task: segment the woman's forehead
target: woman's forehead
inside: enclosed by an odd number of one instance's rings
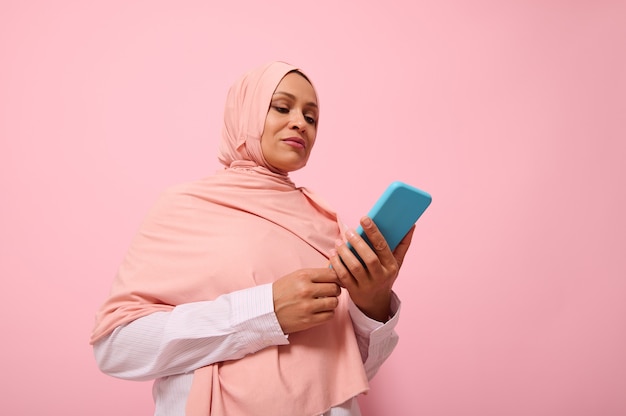
[[[306,78],[297,72],[290,72],[281,79],[274,92],[273,96],[284,96],[296,100],[300,100],[304,101],[308,104],[317,107],[317,95],[314,88]]]

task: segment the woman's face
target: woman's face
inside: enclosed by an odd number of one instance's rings
[[[274,168],[284,172],[289,172],[297,170],[305,166],[307,162],[316,137],[316,130],[318,115],[317,97],[311,84],[300,74],[293,72],[286,74],[274,91],[266,118],[263,133],[261,137],[261,148],[266,161]]]

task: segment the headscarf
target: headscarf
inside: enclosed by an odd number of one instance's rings
[[[172,188],[162,195],[147,216],[134,239],[114,281],[110,296],[98,312],[91,342],[95,343],[119,326],[157,311],[169,311],[181,304],[215,299],[221,295],[272,282],[295,270],[311,267],[325,267],[335,240],[340,237],[340,227],[335,213],[318,197],[307,189],[296,187],[286,174],[272,171],[263,156],[260,143],[265,119],[274,90],[285,75],[297,68],[282,62],[272,62],[251,71],[236,82],[228,93],[218,159],[225,165],[225,169],[205,179]],[[271,346],[237,360],[215,363],[196,370],[187,403],[187,415],[317,415],[369,389],[348,311],[348,294],[342,293],[333,319],[319,326],[291,334],[288,345]]]

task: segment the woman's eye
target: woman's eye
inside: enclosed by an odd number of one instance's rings
[[[305,116],[305,119],[308,124],[312,124],[313,125],[315,124],[315,120],[314,118],[309,116]]]
[[[274,106],[274,109],[280,113],[285,114],[289,113],[289,109],[285,107],[278,106]]]

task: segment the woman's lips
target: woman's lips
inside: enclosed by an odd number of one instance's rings
[[[289,138],[283,139],[283,143],[284,142],[289,145],[294,147],[304,149],[305,147],[305,142],[302,138],[296,137],[291,137]]]

